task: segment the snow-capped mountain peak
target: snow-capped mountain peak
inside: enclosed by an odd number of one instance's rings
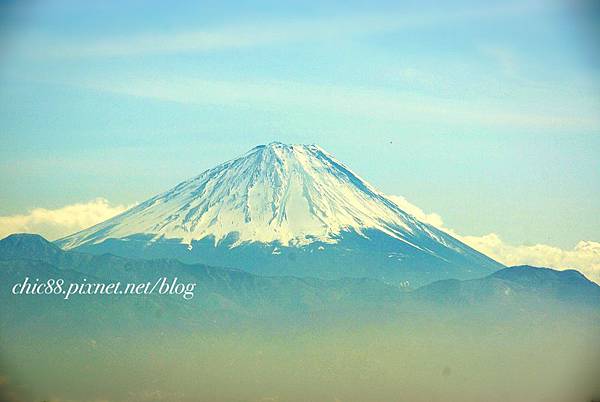
[[[395,203],[317,145],[290,145],[275,142],[265,145],[257,146],[242,156],[219,165],[156,196],[109,220],[58,241],[65,249],[87,244],[99,243],[108,238],[122,238],[135,234],[149,234],[155,239],[180,239],[182,243],[189,244],[194,240],[210,238],[217,244],[223,239],[232,235],[237,239],[232,246],[249,242],[278,243],[284,246],[301,246],[314,242],[335,243],[343,232],[352,231],[364,236],[365,230],[375,229],[420,249],[419,245],[413,239],[424,234],[449,246],[440,233],[401,210]]]
[[[219,165],[100,224],[56,241],[60,247],[101,254],[106,253],[139,258],[175,258],[188,262],[239,268],[263,275],[313,276],[321,278],[370,277],[405,286],[418,286],[436,280],[451,278],[476,278],[503,267],[497,263],[444,232],[416,219],[326,151],[315,145],[288,145],[275,142],[255,147],[242,156]]]

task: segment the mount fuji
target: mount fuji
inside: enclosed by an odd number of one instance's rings
[[[482,277],[504,266],[476,251],[443,231],[416,219],[326,151],[315,145],[288,145],[275,142],[255,147],[242,156],[219,165],[106,221],[56,241],[60,247],[99,254],[110,253],[127,257],[152,258],[175,258],[183,261],[233,267],[264,275],[285,275],[331,279],[346,277],[367,277],[405,286],[416,287],[441,279],[468,279]]]

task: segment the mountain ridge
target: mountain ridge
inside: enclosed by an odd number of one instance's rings
[[[578,271],[572,269],[560,271],[549,268],[524,265],[509,267],[479,278],[467,280],[450,279],[437,281],[414,290],[410,291],[370,278],[343,278],[336,280],[326,280],[309,277],[263,277],[233,268],[208,266],[200,264],[189,265],[174,259],[160,259],[154,260],[125,258],[108,254],[92,255],[75,251],[63,251],[39,235],[33,234],[14,234],[0,240],[0,263],[36,261],[59,268],[53,274],[63,270],[104,280],[146,280],[146,275],[164,275],[173,274],[194,275],[195,271],[204,273],[213,278],[233,275],[260,281],[291,281],[319,289],[326,283],[327,287],[341,285],[354,287],[358,291],[362,289],[377,289],[373,294],[374,300],[389,300],[394,300],[399,303],[406,301],[406,295],[413,295],[415,300],[447,303],[449,294],[453,299],[450,304],[464,303],[476,305],[482,302],[503,302],[496,296],[501,296],[505,301],[519,293],[550,298],[558,301],[600,305],[600,286]],[[42,244],[45,247],[28,247]],[[28,254],[22,254],[22,250],[28,250]],[[50,253],[49,250],[57,251],[57,254]]]

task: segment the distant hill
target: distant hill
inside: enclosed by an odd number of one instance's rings
[[[457,306],[478,305],[517,305],[531,307],[550,302],[559,302],[600,307],[600,286],[589,280],[582,274],[574,270],[559,271],[547,268],[541,268],[524,265],[506,268],[485,277],[478,279],[462,281],[456,280],[449,280],[439,281],[416,290],[412,295],[419,300]]]

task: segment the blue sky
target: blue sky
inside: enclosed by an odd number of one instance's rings
[[[55,209],[101,197],[116,205],[130,205],[164,190],[220,162],[239,155],[255,145],[275,140],[292,143],[318,143],[386,193],[403,196],[423,209],[441,214],[447,227],[474,235],[495,233],[515,245],[545,244],[571,249],[579,240],[600,240],[600,56],[594,38],[597,13],[589,3],[550,1],[486,2],[322,2],[156,2],[66,1],[3,2],[0,8],[0,184],[0,216],[24,215],[34,208]]]

